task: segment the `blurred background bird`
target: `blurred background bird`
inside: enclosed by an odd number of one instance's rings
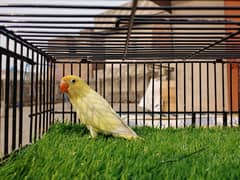
[[[139,136],[129,127],[125,124],[108,103],[104,98],[95,91],[88,86],[81,78],[77,76],[70,75],[62,78],[60,86],[61,92],[67,94],[70,100],[70,101],[77,113],[77,115],[81,122],[86,125],[90,132],[92,138],[96,138],[99,132],[106,135],[111,135],[115,137],[121,137],[129,140],[139,138]]]

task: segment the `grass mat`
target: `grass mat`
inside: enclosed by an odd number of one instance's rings
[[[179,129],[166,129],[162,130],[150,128],[139,128],[134,130],[145,140],[128,141],[123,139],[103,136],[100,136],[96,139],[90,139],[87,129],[80,125],[55,124],[42,139],[20,151],[12,154],[5,164],[0,167],[0,179],[93,179],[187,179],[240,179],[240,128],[229,128],[195,129],[191,128]]]

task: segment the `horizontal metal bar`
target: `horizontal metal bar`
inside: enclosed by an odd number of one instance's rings
[[[66,40],[70,41],[75,40],[94,39],[102,39],[106,41],[110,39],[123,39],[127,38],[123,36],[119,36],[101,35],[83,35],[79,34],[79,35],[72,36],[74,35],[22,35],[21,37],[25,39],[33,39],[35,38],[37,40],[53,40],[62,41]],[[175,39],[216,39],[220,39],[226,37],[224,36],[208,36],[200,35],[202,36],[196,35],[198,36],[192,35],[187,35],[187,34],[183,36],[183,35],[178,36],[174,35],[157,35],[159,36],[153,35],[149,35],[143,34],[141,35],[134,35],[130,38],[133,39]],[[234,39],[240,39],[240,37],[234,37]],[[55,37],[62,37],[60,38],[53,38]],[[32,38],[29,38],[30,37]]]
[[[156,46],[156,47],[160,46],[169,47],[185,47],[190,46],[195,47],[199,46],[203,47],[208,45],[210,44],[196,43],[164,43],[166,44],[162,43],[151,44],[143,43],[138,43],[137,45],[138,47],[145,46],[152,47]],[[48,45],[50,46],[42,45],[41,45],[36,46],[42,49],[42,50],[55,49],[68,49],[70,48],[79,49],[83,48],[80,46],[76,46],[73,44],[59,44],[58,46],[54,45]],[[96,44],[93,46],[98,47],[103,47],[107,48],[108,47],[112,47],[112,45],[123,48],[124,47],[123,44],[105,44],[104,46],[102,45]],[[214,46],[216,47],[239,47],[239,44],[232,44],[228,43],[226,44],[220,44]],[[91,46],[91,44],[81,44],[83,45],[87,45]],[[129,46],[132,47],[137,47],[135,46]],[[80,43],[79,45],[81,45]]]
[[[65,24],[69,25],[80,24],[114,24],[117,22],[113,21],[54,21],[48,20],[50,21],[39,21],[41,20],[37,21],[21,20],[22,21],[18,20],[0,20],[0,23],[4,23],[5,25],[10,24],[27,24],[25,25],[32,24]]]
[[[232,38],[237,35],[240,34],[240,30],[237,31],[225,37],[220,40],[215,42],[212,44],[208,45],[208,46],[201,49],[195,52],[194,52],[185,58],[187,59],[191,58],[198,54],[203,52],[208,49],[214,46],[223,42],[229,41],[228,40],[228,39]]]
[[[70,48],[60,49],[47,49],[47,52],[57,52],[70,51],[74,52],[83,51],[89,50],[87,51],[92,51],[96,50],[96,51],[100,50],[104,51],[119,50],[123,50],[124,47],[114,47],[100,48],[88,47],[84,47],[76,49],[69,47]],[[182,48],[174,47],[165,48],[167,47],[160,48],[162,47],[147,47],[141,46],[143,47],[130,47],[129,50],[150,50],[163,51],[170,50],[174,51],[183,50],[195,50],[201,48],[202,48],[202,46],[193,48],[194,47],[186,47]],[[227,51],[234,50],[239,51],[240,45],[239,47],[234,49],[232,48],[224,48],[220,47],[216,48],[213,47],[207,51],[224,51],[229,52]]]
[[[99,42],[95,43],[83,42],[75,41],[77,42],[47,42],[41,41],[43,42],[37,42],[33,41],[31,42],[35,45],[41,46],[42,44],[45,47],[54,47],[56,46],[54,45],[59,45],[55,47],[63,47],[66,46],[70,48],[72,48],[69,46],[74,46],[74,48],[89,47],[97,47],[102,48],[110,46],[114,47],[118,46],[119,47],[125,44],[116,42],[105,43],[103,44]],[[160,45],[173,46],[173,47],[179,44],[174,44],[170,42],[168,44],[166,43],[155,42],[153,43],[146,41],[148,42],[138,42],[135,44],[130,44],[130,46],[135,47],[141,47],[141,45],[144,45],[152,47]],[[185,43],[184,45],[186,45]],[[237,45],[236,43],[235,45]],[[49,46],[46,46],[47,45]]]
[[[56,37],[69,38],[69,40],[73,40],[70,38],[74,38],[74,40],[85,38],[92,38],[92,39],[96,38],[101,39],[106,38],[106,40],[111,39],[123,39],[127,37],[125,36],[107,36],[101,35],[95,36],[97,35],[91,36],[83,36],[80,34],[75,36],[71,35],[21,35],[22,38],[26,39],[26,37],[31,37],[35,38],[42,37],[48,38],[49,37]],[[150,35],[146,36],[146,34],[144,34],[140,36],[134,36],[136,35],[131,36],[131,39],[141,38],[142,39],[152,39],[156,38],[163,39],[198,39],[214,39],[223,38],[223,36],[193,36],[191,35],[187,36],[187,34],[184,36],[156,36]],[[239,39],[240,39],[240,37],[235,37]]]
[[[147,57],[142,57],[141,59],[137,58],[131,58],[131,57],[125,60],[129,62],[131,61],[136,62],[138,61],[139,62],[145,62],[149,61],[150,62],[154,61],[157,62],[161,62],[165,60],[166,61],[171,61],[173,59],[183,59],[183,57],[181,56],[179,57],[174,57],[176,58],[170,57],[156,57],[152,58],[151,56],[151,58]],[[100,61],[104,62],[107,61],[116,61],[120,59],[118,58],[96,58],[91,60],[93,61],[91,62]],[[71,57],[65,56],[67,57],[61,56],[63,57],[57,57],[60,59],[67,60],[71,59],[72,60],[82,58],[84,57]],[[212,58],[201,58],[202,60],[209,61],[209,59],[214,59]],[[197,58],[193,60],[193,62],[199,59],[197,59]],[[222,57],[216,57],[219,58],[224,58]],[[229,58],[233,58],[231,57],[226,57]],[[186,61],[181,61],[184,62]]]
[[[192,53],[192,51],[160,51],[162,52],[156,51],[150,51],[152,50],[144,51],[146,50],[143,50],[139,51],[129,51],[129,54],[139,55],[139,56],[147,54],[152,54],[153,56],[157,55],[161,53],[161,55],[169,55],[169,53],[173,53],[173,55],[180,55],[184,54],[184,55],[188,53]],[[121,51],[111,51],[106,53],[106,52],[97,51],[91,52],[86,51],[76,52],[71,52],[72,54],[82,56],[97,56],[101,54],[104,55],[108,56],[108,54],[115,55],[115,54],[118,55],[124,52],[123,50]],[[207,52],[202,53],[202,55],[209,55],[207,56],[219,55],[217,56],[224,55],[225,57],[226,52],[222,51],[214,52],[207,51]],[[67,55],[70,53],[66,52],[49,52],[49,54],[55,56],[63,55]],[[226,53],[231,53],[231,56],[235,56],[239,57],[240,55],[240,53],[236,51],[230,51]]]
[[[48,60],[51,59],[53,58],[51,57],[44,52],[39,49],[32,44],[23,39],[19,36],[16,35],[10,31],[5,28],[1,26],[0,27],[0,33],[1,33],[6,36],[13,39],[18,42],[31,49],[49,58],[48,59]]]
[[[59,39],[41,38],[22,38],[30,42],[44,41],[61,42],[79,42],[83,41],[90,42],[96,42],[94,43],[101,42],[124,42],[125,39],[123,38],[102,38],[75,38],[71,39],[69,38],[63,39]],[[150,37],[146,38],[131,38],[130,41],[135,42],[207,42],[216,41],[213,39],[208,40],[207,38],[199,40],[199,38],[193,39],[195,38],[185,38],[183,37],[174,39],[174,38],[153,38]],[[237,42],[239,41],[231,40],[233,42]],[[233,38],[236,39],[240,39],[238,38]],[[184,40],[179,40],[179,39],[183,39]],[[220,39],[222,38],[218,38],[216,39]],[[190,40],[185,40],[188,39]]]
[[[50,110],[47,110],[35,113],[31,114],[29,114],[29,117],[31,117],[43,114],[49,112],[53,112],[53,109],[48,109]]]
[[[39,44],[40,46],[42,45],[48,47],[65,47],[63,46],[70,47],[68,46],[77,47],[85,47],[83,46],[90,47],[99,47],[116,46],[120,46],[118,47],[125,45],[120,41],[114,41],[106,43],[96,42],[78,42],[80,41],[72,42],[54,42],[40,41],[41,42],[35,41],[30,41],[34,44]],[[191,46],[198,45],[202,45],[200,46],[209,45],[206,43],[201,43],[188,41],[184,43],[185,42],[179,41],[174,41],[174,43],[170,41],[165,42],[159,41],[152,42],[150,41],[133,41],[134,44],[131,44],[132,47],[139,47],[142,45],[150,46],[152,47],[160,45],[161,46],[169,46],[188,45],[193,45]],[[227,47],[234,46],[239,46],[239,44],[237,43],[221,43],[223,44],[218,44],[218,46],[229,46]],[[209,42],[211,41],[206,41]],[[49,46],[46,46],[47,45]]]
[[[146,61],[150,61],[161,62],[165,60],[165,61],[169,60],[170,61],[173,59],[184,59],[185,56],[178,56],[174,55],[176,56],[157,56],[139,57],[129,57],[125,60],[128,61],[132,61],[136,62],[137,61],[141,62]],[[216,57],[210,56],[198,56],[192,60],[192,61],[190,62],[195,61],[200,59],[208,61],[211,59],[221,59],[228,58],[230,59],[239,58],[239,55],[238,57],[234,56],[214,56]],[[121,58],[119,57],[109,57],[95,56],[91,58],[92,63],[93,62],[98,61],[117,61]],[[65,60],[74,59],[85,59],[88,57],[84,56],[57,56],[54,58],[59,59]],[[185,62],[184,60],[181,62]]]
[[[223,114],[221,115],[228,113],[226,114],[230,114],[229,115],[234,113],[237,114],[240,112],[238,111],[233,111],[235,112],[231,111],[176,111],[178,112],[174,111],[166,111],[158,112],[160,111],[148,112],[139,112],[138,110],[138,114],[144,114],[142,113],[151,114],[159,114],[159,113],[163,114],[163,116],[167,117],[169,113],[170,114],[179,114],[177,115],[182,114],[186,114],[190,115],[190,117],[192,117],[191,115],[194,113],[195,115],[199,115],[201,114],[202,116],[205,115],[207,116],[210,112],[212,115],[219,114]],[[131,113],[135,114],[137,112],[133,111],[122,111],[120,112],[124,114]],[[119,113],[117,110],[116,113]]]
[[[62,17],[69,18],[84,18],[88,17],[99,18],[122,18],[129,18],[129,15],[111,14],[18,14],[14,14],[12,13],[8,14],[4,13],[6,14],[0,14],[0,17],[29,17],[36,18],[40,17],[53,18],[64,18]],[[146,14],[142,15],[135,15],[136,19],[141,18],[154,18],[152,19],[161,18],[208,18],[206,19],[213,18],[240,18],[240,14],[226,15],[228,14],[193,14],[177,15],[167,14],[153,15]]]
[[[0,23],[15,24],[114,24],[117,22],[113,21],[91,21],[87,20],[89,21],[84,20],[80,21],[55,21],[47,20],[49,21],[45,20],[46,21],[42,20],[35,21],[31,20],[0,20]]]
[[[0,4],[0,8],[43,8],[66,9],[99,9],[118,10],[131,10],[131,7],[121,6],[106,6],[100,5],[96,6],[92,5],[53,5],[27,4]],[[240,6],[156,6],[138,6],[137,9],[140,10],[185,10],[183,11],[188,10],[240,10]]]
[[[141,51],[135,51],[137,52],[128,53],[129,55],[133,54],[132,55],[150,55],[156,56],[154,55],[169,55],[169,53],[175,53],[172,55],[179,55],[191,53],[192,51],[161,51],[163,52],[155,51],[149,51],[149,53],[148,53]],[[76,52],[66,52],[50,53],[48,54],[55,55],[66,55],[71,54],[83,56],[91,56],[106,55],[117,55],[121,54],[121,52],[111,53],[112,54],[106,53],[102,53],[91,51],[89,52],[78,53]],[[212,55],[221,55],[221,54],[225,55],[226,53],[226,51],[218,52],[214,51],[210,52],[212,51],[205,52],[205,51],[201,54]],[[232,56],[234,52],[234,55],[240,55],[240,51],[239,53],[230,51],[230,52]]]
[[[163,59],[161,60],[172,59],[183,59],[189,54],[185,53],[178,53],[174,54],[134,54],[130,54],[127,59],[132,60],[158,60]],[[114,59],[112,60],[117,60],[121,59],[120,55],[118,54],[105,55],[101,54],[89,55],[91,54],[79,54],[75,55],[73,54],[67,55],[61,54],[63,55],[54,55],[54,57],[63,59],[64,58],[68,59],[69,58],[76,58],[85,59],[87,58],[91,60],[109,60]],[[215,59],[213,58],[219,59],[232,58],[230,59],[238,58],[240,57],[239,54],[235,55],[233,54],[229,55],[221,54],[223,55],[218,54],[214,54],[210,55],[206,54],[208,55],[203,55],[195,56],[194,60],[195,59]]]
[[[4,54],[8,56],[13,57],[17,59],[22,60],[27,63],[33,65],[36,63],[34,62],[33,61],[33,60],[21,55],[17,54],[14,52],[9,50],[2,47],[0,47],[0,54]]]
[[[65,49],[66,50],[72,50],[87,49],[91,50],[92,49],[103,49],[101,50],[107,49],[105,50],[112,49],[121,49],[125,47],[120,45],[122,44],[104,44],[104,46],[102,46],[98,44],[72,44],[56,43],[51,43],[48,47],[47,44],[49,43],[40,43],[35,45],[41,47],[45,47],[45,50],[54,50],[58,49],[60,51]],[[162,46],[161,46],[162,44],[159,45],[155,44],[142,44],[142,43],[136,46],[131,46],[128,48],[133,49],[143,49],[141,48],[150,49],[194,49],[203,48],[204,46],[205,45],[199,46],[180,46],[173,44]],[[236,44],[236,46],[217,46],[212,49],[223,49],[221,50],[235,49],[239,50],[240,46]],[[55,45],[60,45],[55,47],[57,48],[52,47]],[[76,45],[74,46],[72,48],[72,45]],[[75,46],[77,45],[82,45],[80,46]],[[43,44],[43,46],[41,45]]]
[[[147,20],[145,19],[151,20],[155,20],[161,18],[177,19],[180,18],[194,18],[200,19],[198,18],[205,19],[203,18],[210,19],[215,19],[220,18],[222,20],[224,18],[228,19],[235,18],[239,18],[240,16],[240,14],[218,14],[203,14],[201,13],[197,14],[141,14],[135,16],[136,20]],[[129,17],[124,17],[127,15],[120,15],[119,18],[121,20],[125,20]]]
[[[32,29],[36,28],[37,29],[41,28],[44,29],[100,29],[109,30],[113,30],[116,28],[110,27],[102,27],[86,26],[70,26],[72,27],[68,26],[57,26],[37,25],[39,26],[35,25],[36,26],[32,25],[23,25],[25,26],[21,25],[6,25],[3,27],[10,29],[16,28],[21,29],[28,29],[28,28]],[[126,28],[121,28],[122,30],[126,30]]]
[[[58,52],[66,51],[70,51],[72,52],[82,50],[84,51],[89,50],[89,51],[100,50],[104,51],[104,50],[108,51],[109,50],[121,50],[125,47],[117,46],[119,47],[106,46],[106,48],[96,47],[97,48],[91,47],[75,47],[65,46],[49,47],[48,49],[46,45],[46,48],[42,48],[42,50],[47,51],[60,51]],[[161,48],[161,47],[156,46],[152,47],[153,46],[149,46],[145,47],[143,46],[141,47],[136,47],[138,48],[132,47],[130,47],[130,50],[140,50],[144,49],[149,50],[185,50],[195,50],[203,47],[205,46],[188,46],[190,47],[179,46],[173,47],[169,46]],[[237,51],[239,47],[233,48],[223,48],[220,46],[221,47],[211,48],[211,50],[219,51],[220,50],[225,50],[226,52],[230,50],[235,50]]]
[[[26,26],[16,25],[6,25],[5,28],[13,29],[14,31],[14,28],[23,29],[31,29],[30,31],[34,32],[31,30],[34,29],[72,29],[93,29],[112,30],[119,30],[117,31],[124,30],[128,30],[128,28],[126,27],[120,27],[116,29],[117,28],[111,27],[100,27],[82,26],[74,26],[70,27],[62,26],[46,26],[42,25],[36,26],[30,25]],[[158,30],[192,30],[190,31],[197,30],[232,30],[236,30],[239,28],[237,27],[133,27],[133,30],[153,30],[151,29]]]
[[[145,61],[127,61],[121,61],[117,60],[113,61],[100,61],[94,60],[94,62],[88,61],[90,62],[81,62],[81,59],[80,61],[79,58],[75,60],[58,60],[54,63],[75,64],[79,64],[79,63],[83,64],[87,63],[107,64],[119,64],[121,62],[123,64],[144,64],[161,63],[173,63],[182,64],[183,62],[187,64],[188,62],[189,64],[196,63],[214,64],[222,64],[229,63],[229,61],[225,61],[207,60],[191,60],[191,59],[186,61],[172,60],[167,60],[155,61],[151,60]],[[240,62],[240,61],[233,61],[235,62],[230,62],[232,63],[239,64]]]
[[[79,39],[44,39],[39,39],[27,38],[23,38],[29,42],[34,43],[36,43],[44,41],[61,42],[78,42],[82,41],[91,42],[98,43],[96,42],[103,43],[102,45],[104,45],[104,42],[124,42],[124,39],[121,40],[117,39],[100,39],[96,40],[92,39],[83,39],[85,40]],[[167,39],[150,39],[152,38],[146,39],[132,39],[132,37],[129,41],[133,43],[142,42],[148,42],[152,43],[159,42],[172,42],[173,45],[176,42],[196,42],[202,43],[207,42],[214,42],[217,40],[208,39],[210,40],[202,39],[198,40],[194,39],[188,39],[190,40],[182,39],[184,40],[175,39],[177,40],[171,39],[173,40]],[[228,40],[228,42],[240,42],[240,40]]]
[[[60,51],[62,50],[51,51],[53,50],[45,51],[50,54],[55,53],[63,53],[67,54],[72,53],[74,54],[79,53],[98,53],[105,54],[118,53],[122,53],[123,51],[123,47],[122,49],[116,50],[113,49],[111,50],[77,50],[78,51],[70,50],[71,51],[65,50]],[[160,50],[156,49],[147,49],[142,48],[143,49],[131,49],[128,51],[133,53],[144,52],[160,52],[158,53],[164,52],[175,53],[182,52],[191,53],[195,50],[195,51],[199,49],[182,49],[178,50],[169,49],[163,50],[165,49]],[[218,50],[214,49],[212,50],[206,50],[206,52],[214,52],[219,54],[222,53],[233,53],[235,54],[239,52],[240,51],[236,49],[224,50]]]
[[[187,114],[192,115],[194,112],[197,116],[199,114],[203,115],[203,114],[207,115],[209,113],[216,114],[214,113],[219,114],[223,114],[225,113],[230,114],[234,113],[238,114],[240,112],[238,111],[176,111],[178,112],[174,111],[163,111],[159,112],[161,111],[147,112],[142,112],[138,111],[137,114],[141,114],[145,113],[150,114],[160,114],[158,113],[166,114],[167,117],[167,114]],[[54,113],[59,114],[63,113],[68,114],[69,114],[74,112],[66,111],[54,111]],[[121,111],[121,113],[125,114],[130,113],[136,114],[136,111]],[[117,110],[116,113],[119,113]],[[130,64],[128,63],[127,63],[125,64]]]
[[[128,59],[129,57],[136,58],[144,58],[149,57],[147,58],[165,57],[170,57],[174,58],[181,57],[183,58],[187,56],[189,54],[187,53],[152,53],[146,54],[148,53],[141,53],[143,54],[137,53],[131,53],[133,54],[129,54]],[[55,54],[59,57],[80,57],[89,57],[90,59],[95,58],[101,58],[99,59],[105,58],[103,59],[110,58],[114,58],[121,59],[121,58],[120,54],[101,54],[103,53],[97,54],[90,53],[80,54],[76,54],[70,53],[67,55],[59,55]],[[235,55],[236,54],[232,54],[222,53],[224,54],[216,53],[212,53],[210,54],[209,53],[202,55],[202,54],[197,56],[206,59],[207,57],[207,59],[211,58],[212,59],[219,59],[219,57],[232,57],[239,58],[239,54]]]
[[[184,49],[186,50],[181,50],[173,51],[169,50],[163,51],[155,50],[137,50],[139,51],[132,50],[128,51],[131,53],[135,53],[137,56],[137,53],[141,51],[143,53],[154,53],[158,52],[159,53],[163,52],[162,54],[170,53],[174,53],[175,54],[184,52],[187,53],[191,53],[192,51],[193,50]],[[102,54],[104,55],[119,54],[123,52],[123,50],[118,50],[120,51],[107,51],[109,52],[101,51],[82,51],[70,52],[73,54],[90,53],[94,56],[94,53]],[[230,53],[235,55],[240,53],[237,50],[233,51],[232,50],[228,51],[214,51],[216,50],[211,51],[207,50],[205,54],[211,55],[211,53],[214,53],[220,55],[227,53]],[[61,52],[59,51],[50,51],[47,53],[51,54],[55,54],[59,55],[64,54],[68,55],[69,53],[66,51]]]
[[[173,19],[175,20],[163,19],[151,20],[147,19],[149,20],[136,20],[132,23],[135,25],[140,24],[184,24],[198,24],[209,25],[207,24],[216,25],[222,25],[227,24],[240,25],[240,22],[236,21],[220,20],[199,20],[179,19],[180,20]],[[0,20],[0,23],[15,24],[71,24],[69,25],[80,24],[116,24],[116,20],[109,21],[104,20],[100,21],[83,21],[85,20],[79,21],[56,21],[52,21],[50,20],[46,21],[40,20],[36,21],[28,20]],[[128,19],[120,21],[120,24],[125,25],[127,25],[129,20]]]
[[[130,7],[118,6],[107,6],[99,5],[101,6],[87,5],[54,5],[30,4],[0,4],[0,8],[36,8],[40,9],[44,8],[51,9],[97,9],[114,10],[131,10],[131,8]]]
[[[62,31],[25,31],[21,31],[15,30],[14,33],[21,36],[24,35],[32,35],[32,34],[36,35],[40,34],[41,35],[48,34],[59,35],[68,35],[66,34],[75,35],[80,35],[84,34],[93,35],[91,34],[98,35],[115,35],[113,34],[122,35],[122,34],[126,35],[126,32],[120,32],[122,31],[115,33],[117,32],[93,32],[95,31],[88,32],[84,32]],[[143,32],[136,31],[138,32],[134,31],[133,30],[132,34],[140,35],[144,34],[159,35],[187,35],[221,35],[232,34],[229,32],[153,32],[141,31]]]
[[[78,55],[89,56],[91,56],[89,57],[96,55],[106,55],[107,57],[108,53],[105,54],[92,52],[86,53],[72,53],[68,52],[68,53],[63,52],[61,53],[50,53],[55,55],[56,54],[62,55],[60,54]],[[148,54],[139,52],[137,53],[132,53],[132,55],[143,55],[141,54],[146,55],[151,55],[151,54],[151,53]],[[153,54],[152,55],[155,55],[162,54],[160,55],[164,54],[168,54],[167,52],[165,53],[159,53]],[[108,54],[111,55],[118,55],[121,53],[111,53],[113,54]],[[182,52],[184,53],[178,53],[181,54],[188,54],[186,53]],[[131,53],[127,54],[130,55],[131,55]]]

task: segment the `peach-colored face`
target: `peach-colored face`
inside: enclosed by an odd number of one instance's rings
[[[79,87],[80,78],[76,76],[72,75],[66,75],[68,76],[64,76],[61,80],[60,87],[61,92],[64,93],[68,93],[68,94],[74,91],[74,89],[78,89],[79,88],[78,85]]]
[[[67,93],[68,91],[69,86],[67,82],[63,81],[61,81],[60,85],[60,89],[62,93]]]

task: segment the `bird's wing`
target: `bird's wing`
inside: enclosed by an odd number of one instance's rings
[[[76,103],[81,105],[77,108],[81,109],[78,114],[79,114],[81,120],[83,120],[86,124],[91,126],[101,132],[107,134],[112,134],[116,133],[123,134],[127,134],[136,135],[136,133],[124,123],[108,103],[104,98],[94,91],[91,91],[88,95],[78,100],[80,102]]]

